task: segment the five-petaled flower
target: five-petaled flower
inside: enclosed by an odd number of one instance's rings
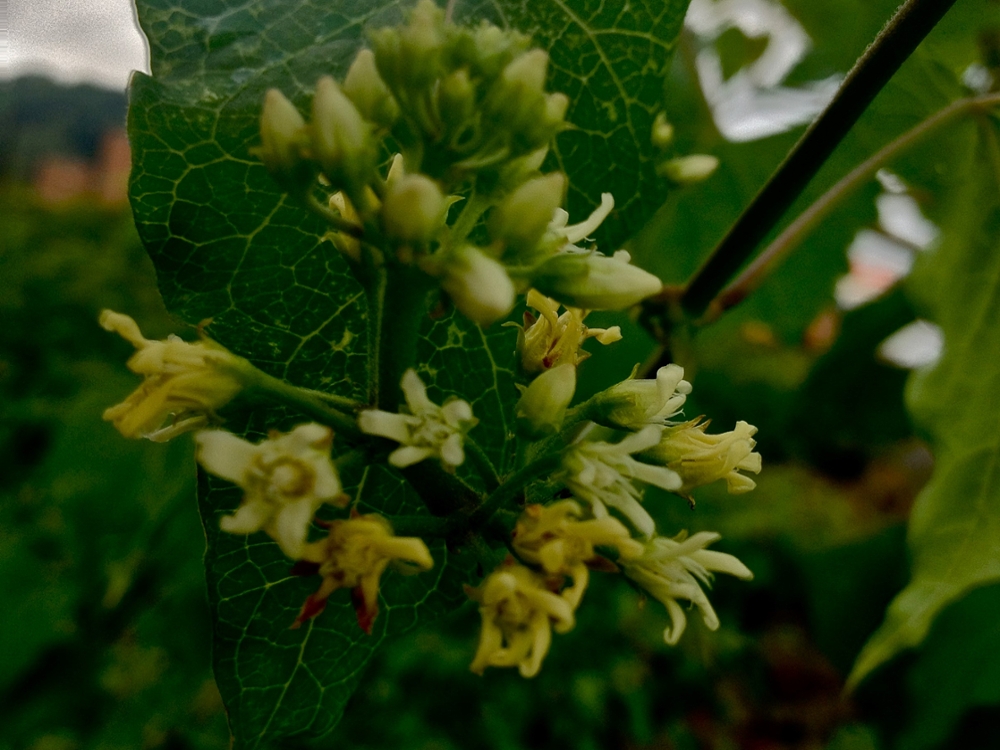
[[[576,610],[590,580],[588,565],[603,562],[603,567],[613,568],[608,561],[602,561],[595,551],[595,546],[615,548],[621,560],[642,555],[643,545],[631,537],[627,528],[616,519],[610,517],[583,520],[583,508],[573,500],[562,500],[547,506],[536,504],[528,505],[518,521],[512,534],[514,550],[525,561],[540,565],[548,574],[572,577],[572,585],[560,593]]]
[[[381,576],[390,563],[396,562],[403,572],[410,572],[403,566],[408,563],[422,570],[429,570],[434,564],[429,550],[421,539],[413,537],[396,537],[387,519],[375,514],[355,515],[346,520],[337,520],[330,523],[328,535],[325,539],[305,545],[301,555],[303,561],[317,565],[317,571],[323,579],[319,589],[308,597],[292,627],[296,628],[322,612],[330,595],[340,588],[350,588],[359,625],[369,635],[378,612],[378,593]]]
[[[586,339],[594,338],[600,343],[606,345],[622,339],[619,326],[614,326],[606,329],[598,328],[589,328],[583,323],[588,311],[577,308],[568,308],[560,315],[558,302],[533,289],[527,293],[527,304],[541,315],[537,318],[528,312],[524,312],[524,326],[520,328],[517,345],[523,371],[527,374],[533,375],[563,364],[577,365],[591,355],[581,348]]]
[[[608,507],[614,508],[627,518],[640,533],[647,537],[652,536],[656,527],[651,517],[638,501],[643,491],[635,486],[634,479],[670,491],[679,490],[683,482],[676,472],[666,467],[647,464],[632,458],[632,454],[647,450],[659,442],[662,428],[650,425],[637,432],[627,436],[617,443],[584,440],[573,445],[564,453],[560,478],[574,496],[589,503],[594,517],[601,518],[608,516]]]
[[[425,386],[413,368],[403,374],[401,385],[409,413],[392,413],[376,409],[363,410],[358,417],[358,427],[364,433],[388,438],[402,444],[388,456],[392,466],[404,468],[432,456],[438,457],[446,467],[453,468],[463,463],[465,457],[463,443],[465,433],[477,423],[468,402],[455,398],[449,399],[440,407],[428,399]]]
[[[537,674],[550,645],[552,628],[562,634],[573,628],[575,621],[571,604],[549,588],[545,577],[509,560],[487,577],[478,589],[466,589],[469,596],[480,603],[482,627],[478,648],[470,668],[474,673],[481,674],[488,666],[505,667],[518,666],[522,677],[532,677]]]
[[[671,618],[671,625],[664,630],[664,640],[671,646],[678,642],[686,627],[686,616],[677,599],[688,600],[700,609],[705,624],[711,631],[719,628],[719,620],[701,586],[710,584],[713,572],[722,572],[744,580],[752,579],[753,573],[733,555],[705,549],[710,544],[721,538],[719,534],[712,532],[700,532],[689,537],[683,532],[673,539],[661,537],[649,541],[643,555],[637,559],[621,561],[625,574],[651,595],[664,604]]]
[[[329,428],[315,423],[298,426],[285,435],[273,431],[269,438],[255,445],[221,429],[197,433],[198,460],[208,472],[239,485],[245,492],[242,503],[234,514],[221,519],[220,526],[223,531],[236,534],[248,534],[262,530],[272,537],[289,558],[298,559],[302,552],[313,516],[324,502],[343,508],[350,499],[343,493],[339,477],[329,455],[334,433]]]
[[[644,453],[646,457],[664,464],[679,474],[683,483],[678,492],[685,495],[693,488],[724,479],[729,493],[738,494],[749,492],[755,488],[755,482],[739,471],[760,472],[762,467],[761,456],[754,451],[757,442],[752,438],[757,428],[743,421],[737,422],[734,430],[719,434],[707,434],[708,421],[697,419],[665,429],[659,442]]]
[[[143,383],[121,403],[106,409],[102,418],[112,422],[121,434],[128,438],[147,438],[156,442],[164,442],[179,434],[204,427],[217,409],[229,402],[244,386],[244,377],[252,367],[247,361],[233,354],[220,345],[204,337],[199,342],[189,343],[172,334],[164,341],[149,340],[144,337],[135,321],[129,316],[104,309],[100,317],[100,326],[117,333],[134,345],[137,350],[126,363],[129,369],[145,377]]]

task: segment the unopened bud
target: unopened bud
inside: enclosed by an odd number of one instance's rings
[[[516,251],[529,251],[534,248],[542,237],[553,217],[554,211],[561,205],[566,185],[566,177],[560,172],[554,172],[543,176],[528,180],[502,201],[490,215],[489,228],[492,236],[505,242]]]
[[[476,92],[466,69],[460,69],[442,79],[437,93],[438,111],[442,122],[446,128],[457,130],[472,117],[476,103]]]
[[[343,91],[354,103],[363,117],[384,127],[390,127],[400,115],[399,107],[385,83],[379,74],[375,62],[374,53],[368,49],[362,49],[358,53],[349,69],[344,81]]]
[[[375,153],[370,127],[351,100],[345,96],[334,79],[327,75],[318,80],[313,103],[313,119],[311,125],[312,144],[315,156],[325,173],[335,185],[342,183],[354,190],[361,190],[374,171]]]
[[[428,241],[444,222],[446,206],[445,198],[438,186],[432,179],[420,174],[404,174],[393,181],[387,192],[381,212],[384,230],[389,237],[406,242],[421,243]]]
[[[505,83],[519,87],[526,91],[543,92],[549,58],[547,53],[540,49],[533,49],[518,56],[504,68],[502,76]]]
[[[265,166],[282,186],[290,191],[304,189],[312,180],[314,169],[302,155],[301,148],[306,141],[305,122],[301,115],[292,103],[278,89],[270,89],[266,94],[260,122],[261,142],[259,154]]]
[[[400,31],[400,63],[399,74],[405,87],[418,89],[426,87],[439,77],[441,65],[441,53],[444,41],[444,12],[431,0],[421,0],[411,13],[408,25]]]
[[[546,260],[537,270],[532,279],[532,285],[542,293],[559,301],[565,305],[592,310],[616,310],[625,309],[661,291],[662,283],[659,278],[631,264],[629,253],[619,250],[612,258],[597,252],[582,253],[574,252],[561,252]]]
[[[695,154],[676,158],[663,163],[658,171],[666,177],[679,185],[693,184],[707,179],[718,168],[719,162],[716,156],[701,154]]]
[[[465,246],[454,253],[448,260],[441,284],[443,289],[451,298],[458,310],[475,323],[485,326],[505,317],[512,309],[516,298],[514,286],[503,265],[474,246]]]
[[[674,127],[667,119],[665,113],[661,112],[656,115],[651,132],[651,141],[654,146],[661,149],[670,146],[674,138]]]
[[[515,413],[518,430],[524,436],[530,439],[540,439],[556,433],[561,427],[565,417],[566,410],[574,395],[576,386],[577,370],[575,365],[566,363],[540,373],[524,391],[517,405]]]

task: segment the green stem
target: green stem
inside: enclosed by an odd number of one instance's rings
[[[473,192],[468,198],[455,222],[450,229],[449,244],[452,248],[456,248],[464,242],[475,226],[481,216],[490,206],[490,201]]]
[[[356,439],[362,435],[357,427],[355,417],[330,406],[322,400],[316,392],[299,388],[256,369],[248,388],[281,403],[288,405],[332,428],[339,433]]]
[[[702,321],[706,323],[715,320],[725,311],[738,304],[761,285],[763,280],[781,263],[838,204],[854,191],[874,177],[879,170],[895,158],[945,125],[968,113],[983,110],[991,106],[1000,105],[1000,94],[995,93],[956,101],[923,121],[884,147],[841,179],[792,222],[737,278],[724,288],[710,304]]]
[[[690,281],[682,300],[683,308],[690,317],[698,318],[778,222],[881,89],[956,0],[906,0],[848,74],[833,100],[806,132]]]
[[[480,503],[482,497],[456,476],[445,471],[436,461],[426,460],[399,471],[418,494],[426,507],[435,516],[446,517],[459,512],[468,513]]]
[[[369,350],[374,361],[369,364],[371,377],[370,400],[383,411],[398,412],[401,394],[400,385],[404,372],[415,364],[419,330],[426,314],[431,279],[416,267],[393,264],[383,269],[383,282],[370,291],[375,298],[369,309],[376,311],[377,316],[375,334],[376,338]]]
[[[552,453],[535,460],[517,472],[504,482],[469,516],[466,524],[468,528],[474,531],[481,528],[507,503],[519,495],[530,482],[543,476],[552,474],[560,465],[562,458],[561,453]]]

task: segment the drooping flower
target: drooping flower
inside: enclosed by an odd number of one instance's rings
[[[691,389],[691,384],[683,379],[684,371],[680,366],[673,364],[659,368],[654,379],[627,379],[596,395],[592,400],[591,418],[599,423],[613,428],[635,430],[649,424],[665,425],[680,412]]]
[[[710,584],[713,572],[721,572],[745,580],[752,579],[753,573],[733,555],[704,549],[722,537],[714,532],[700,532],[689,537],[683,532],[674,538],[658,537],[649,542],[643,555],[636,559],[623,560],[622,564],[625,574],[665,606],[671,618],[671,624],[664,632],[664,640],[670,645],[677,644],[686,627],[686,616],[677,599],[687,600],[700,609],[706,626],[711,630],[719,628],[719,620],[702,587]]]
[[[638,461],[631,455],[647,450],[659,442],[662,428],[650,425],[616,443],[584,440],[569,447],[563,456],[561,479],[574,496],[589,503],[593,515],[597,518],[607,517],[609,506],[619,511],[644,536],[650,537],[656,529],[653,520],[639,502],[642,492],[635,484],[635,480],[660,487],[669,491],[676,491],[683,485],[680,476],[671,469]]]
[[[568,601],[549,589],[543,576],[510,560],[490,574],[478,589],[466,589],[471,598],[480,603],[482,627],[478,649],[470,668],[474,673],[481,674],[488,666],[505,667],[518,666],[522,677],[532,677],[536,675],[550,646],[552,629],[559,633],[565,633],[572,629],[575,623],[572,607]]]
[[[217,409],[229,402],[244,386],[245,379],[252,368],[249,362],[233,354],[220,345],[204,337],[199,342],[189,343],[172,334],[164,341],[149,340],[144,337],[135,321],[127,315],[105,310],[99,320],[101,326],[120,335],[134,345],[137,350],[127,362],[128,369],[145,377],[143,383],[121,403],[104,410],[103,419],[112,422],[121,434],[128,438],[146,438],[156,442],[164,442],[182,433],[204,427]]]
[[[572,578],[572,586],[562,591],[561,595],[576,609],[589,581],[588,563],[597,559],[596,546],[611,547],[616,549],[621,560],[642,555],[643,545],[631,537],[627,528],[616,519],[610,517],[583,520],[583,508],[573,500],[563,500],[544,506],[533,504],[526,507],[516,525],[512,536],[514,549],[523,560],[540,565],[550,575],[568,576]]]
[[[707,434],[708,420],[702,422],[700,418],[667,428],[656,445],[645,451],[643,455],[667,466],[680,475],[683,483],[678,492],[684,495],[696,487],[725,479],[729,493],[739,494],[751,491],[756,486],[755,482],[739,471],[759,473],[762,467],[760,454],[753,451],[757,442],[752,438],[757,428],[743,421],[737,422],[735,429],[729,432],[718,434]]]
[[[344,507],[348,501],[329,453],[334,435],[329,428],[314,422],[298,426],[286,434],[272,432],[269,438],[255,445],[223,430],[203,431],[196,435],[198,461],[210,473],[239,485],[244,491],[243,501],[235,513],[220,520],[220,528],[228,533],[245,534],[263,531],[273,538],[288,557],[298,559],[301,555],[311,521],[317,509],[324,503]]]
[[[537,318],[525,312],[524,323],[518,336],[517,349],[521,357],[522,368],[526,374],[535,374],[562,364],[577,365],[591,355],[580,347],[589,338],[594,338],[601,344],[610,344],[622,338],[618,325],[605,329],[588,327],[583,323],[588,311],[576,308],[567,308],[562,314],[558,314],[559,303],[533,289],[527,293],[527,304],[541,315]]]
[[[403,376],[401,385],[409,413],[392,413],[376,409],[363,410],[358,417],[359,430],[367,434],[381,436],[402,444],[389,455],[389,461],[393,466],[404,468],[433,456],[439,458],[446,467],[454,468],[463,463],[465,457],[463,443],[464,435],[479,421],[473,416],[471,406],[465,401],[457,398],[449,399],[440,407],[427,398],[426,388],[414,369],[408,369]]]
[[[359,625],[369,635],[378,612],[378,594],[381,576],[390,563],[408,563],[420,570],[429,570],[435,564],[426,545],[420,538],[395,536],[389,522],[377,514],[368,514],[331,522],[328,535],[325,539],[305,545],[300,557],[304,561],[318,565],[318,572],[323,578],[320,588],[308,597],[292,627],[296,628],[322,612],[330,595],[340,588],[353,588],[353,601]]]

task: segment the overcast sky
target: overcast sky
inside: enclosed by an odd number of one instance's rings
[[[0,37],[0,77],[6,78],[32,73],[41,73],[65,82],[91,82],[107,88],[124,90],[131,70],[148,70],[147,53],[144,39],[135,22],[131,0],[0,0],[0,29],[3,29],[2,14],[5,5],[7,18],[7,60],[3,61],[3,41]]]

